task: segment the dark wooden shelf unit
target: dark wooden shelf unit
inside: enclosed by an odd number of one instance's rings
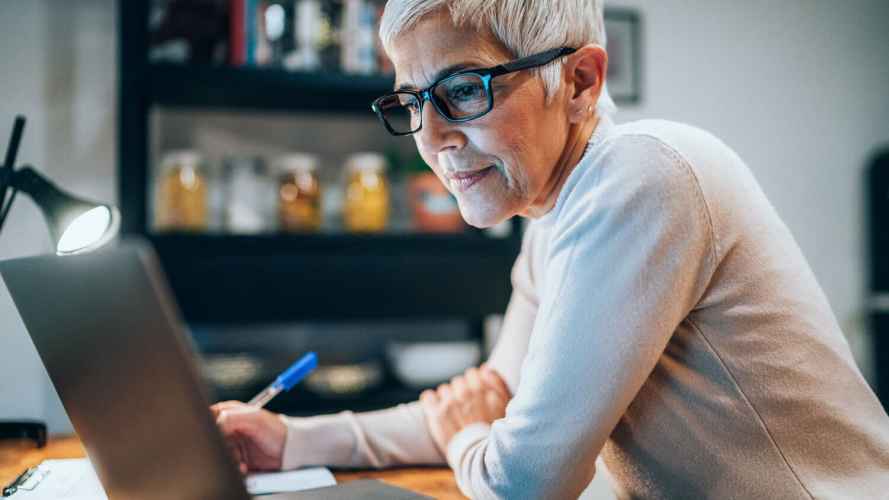
[[[174,65],[149,62],[149,0],[129,0],[118,3],[119,128],[118,132],[119,192],[123,235],[146,238],[154,245],[187,321],[204,325],[290,321],[353,321],[388,319],[465,319],[472,338],[482,340],[484,316],[504,312],[511,290],[509,276],[521,242],[521,226],[516,220],[510,237],[499,239],[474,230],[452,235],[418,234],[409,233],[366,236],[342,234],[240,236],[205,234],[154,234],[150,229],[148,213],[150,135],[149,116],[153,110],[169,109],[304,113],[370,114],[371,100],[392,88],[391,76],[360,76],[331,73],[288,72],[282,69]],[[309,413],[342,409],[372,409],[416,399],[418,391],[388,385],[384,391],[347,400],[302,399],[291,406]]]
[[[169,108],[228,109],[273,111],[278,112],[333,112],[371,115],[371,103],[375,98],[392,89],[394,80],[390,77],[380,76],[365,76],[331,73],[292,72],[280,69],[198,66],[194,67],[172,64],[149,64],[148,69],[148,97],[153,104]]]

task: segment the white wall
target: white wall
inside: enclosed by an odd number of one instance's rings
[[[661,0],[654,2],[615,0],[609,4],[639,8],[644,20],[645,85],[643,105],[621,111],[619,121],[651,116],[680,120],[709,129],[737,150],[745,159],[796,236],[827,293],[861,360],[869,359],[860,333],[864,283],[862,200],[862,178],[865,159],[877,144],[889,142],[889,63],[884,53],[889,45],[889,3],[884,0],[783,0],[779,2],[722,0]],[[98,199],[115,199],[115,17],[111,0],[1,2],[0,6],[0,142],[5,147],[14,113],[26,112],[30,120],[19,158],[36,166],[72,191]],[[47,417],[53,430],[66,431],[68,424],[4,287],[0,287],[0,417]],[[19,197],[0,239],[0,259],[50,251],[45,228],[35,207],[24,197]]]
[[[866,374],[871,372],[868,340],[863,334],[863,299],[865,288],[863,171],[867,159],[878,145],[889,143],[889,29],[889,3],[884,0],[856,0],[840,2],[825,0],[700,0],[660,0],[656,2],[616,0],[606,4],[639,8],[644,16],[645,98],[643,105],[620,113],[620,120],[657,117],[689,122],[715,133],[744,158],[800,244],[833,307]]]
[[[0,131],[0,142],[5,150],[15,114],[26,114],[28,121],[17,162],[32,164],[66,189],[88,198],[115,201],[115,132],[116,82],[115,17],[111,0],[79,0],[75,2],[44,0],[17,2],[2,0],[0,4]],[[0,418],[46,418],[52,432],[69,432],[70,425],[3,284],[0,288]],[[18,196],[0,238],[0,259],[51,252],[51,247],[46,227],[36,206],[25,196]]]

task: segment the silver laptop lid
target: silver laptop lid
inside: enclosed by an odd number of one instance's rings
[[[70,418],[89,455],[110,499],[201,499],[238,500],[249,499],[242,480],[208,411],[208,400],[196,370],[190,338],[183,333],[178,311],[154,253],[145,243],[131,243],[91,254],[62,257],[44,256],[0,262],[0,272]]]

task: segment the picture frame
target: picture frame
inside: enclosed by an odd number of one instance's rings
[[[642,99],[642,77],[641,22],[639,13],[634,9],[605,9],[604,16],[607,37],[606,48],[609,55],[609,65],[607,83],[610,94],[616,104],[639,104]]]

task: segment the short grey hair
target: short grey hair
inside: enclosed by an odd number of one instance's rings
[[[481,31],[488,31],[517,58],[524,57],[550,49],[564,46],[577,48],[590,44],[607,45],[603,12],[603,0],[390,0],[386,4],[380,27],[380,38],[387,52],[391,51],[392,44],[398,35],[411,29],[426,15],[447,8],[455,26],[469,25]],[[550,64],[535,70],[543,81],[548,97],[552,97],[561,85],[561,65]],[[597,113],[607,116],[616,113],[616,107],[605,85],[597,104]]]

